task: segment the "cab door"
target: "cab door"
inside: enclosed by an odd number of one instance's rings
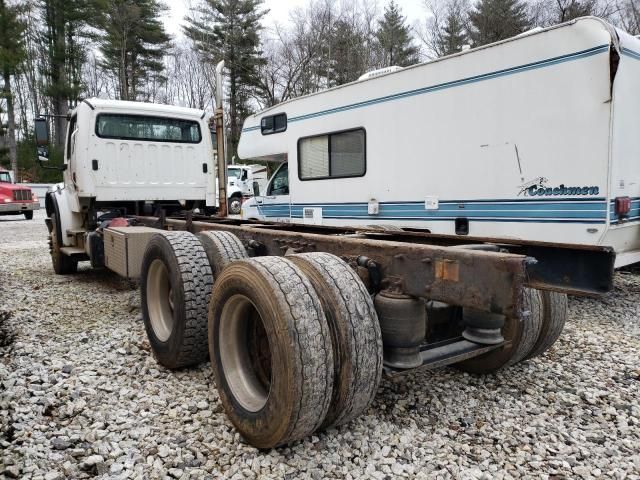
[[[267,188],[266,196],[255,197],[258,210],[262,218],[268,221],[285,222],[290,222],[291,216],[288,163],[284,162],[274,174]]]

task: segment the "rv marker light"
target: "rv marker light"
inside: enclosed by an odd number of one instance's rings
[[[631,198],[627,196],[619,197],[615,198],[615,213],[620,217],[627,217],[631,209]]]

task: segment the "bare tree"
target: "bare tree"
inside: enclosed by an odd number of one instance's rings
[[[640,0],[619,0],[616,4],[617,11],[616,20],[619,25],[630,34],[635,35],[640,35]]]

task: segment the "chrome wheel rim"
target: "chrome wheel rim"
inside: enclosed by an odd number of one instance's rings
[[[224,306],[221,313],[218,341],[221,364],[224,377],[236,401],[246,410],[252,412],[258,412],[266,405],[269,395],[271,383],[271,357],[268,342],[261,342],[266,345],[261,352],[256,352],[254,346],[259,342],[252,341],[251,337],[257,335],[257,331],[264,332],[264,327],[262,319],[254,305],[246,296],[238,294],[231,297]],[[269,365],[258,366],[259,359]]]
[[[241,203],[239,200],[235,199],[231,201],[230,206],[230,212],[236,214],[234,213],[239,213],[241,209]]]
[[[164,342],[168,340],[174,328],[173,307],[173,303],[171,286],[168,271],[163,262],[159,259],[155,259],[150,265],[147,276],[147,304],[150,322],[154,333],[159,341]]]

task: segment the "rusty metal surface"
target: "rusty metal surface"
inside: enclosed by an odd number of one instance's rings
[[[526,266],[530,259],[523,255],[458,249],[426,244],[391,241],[383,236],[372,239],[329,234],[325,229],[318,229],[319,233],[291,231],[280,228],[253,227],[249,224],[243,225],[238,222],[213,222],[193,221],[191,227],[194,233],[205,230],[221,230],[235,233],[247,246],[251,242],[259,242],[261,255],[281,255],[317,251],[332,253],[341,257],[355,268],[359,257],[366,256],[378,265],[382,279],[381,288],[392,289],[414,297],[426,298],[511,316],[519,316],[520,298],[525,279]],[[167,219],[166,224],[169,229],[184,230],[187,223],[183,220]],[[142,223],[153,225],[156,219],[147,217],[137,217]]]
[[[533,258],[537,261],[528,264],[526,280],[527,285],[536,288],[576,295],[600,295],[613,289],[613,276],[615,260],[615,252],[611,247],[590,245],[570,244],[514,239],[435,234],[419,229],[405,228],[401,231],[382,231],[365,227],[342,227],[264,222],[256,222],[235,220],[235,225],[256,225],[268,229],[275,228],[302,233],[314,233],[357,236],[362,238],[391,240],[398,242],[448,247],[495,245],[499,246],[500,250]]]

